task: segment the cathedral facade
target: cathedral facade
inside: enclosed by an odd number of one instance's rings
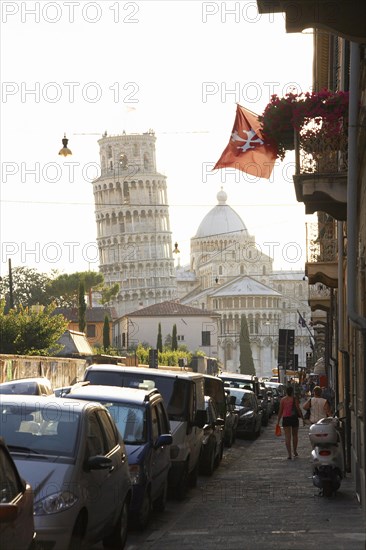
[[[182,303],[203,309],[213,310],[220,314],[221,318],[217,349],[212,351],[226,371],[238,372],[240,363],[240,342],[241,316],[245,315],[248,325],[253,359],[257,375],[261,377],[271,377],[278,364],[278,351],[279,329],[295,330],[295,361],[299,367],[306,367],[306,354],[311,352],[311,329],[299,323],[300,318],[310,319],[310,309],[307,302],[308,292],[308,285],[303,272],[293,271],[273,271],[273,259],[266,255],[257,247],[254,236],[250,235],[239,215],[228,205],[226,193],[222,189],[217,195],[218,203],[202,220],[195,235],[191,240],[191,262],[189,268],[178,268],[177,273],[178,292]],[[187,280],[190,285],[190,290],[187,294]]]

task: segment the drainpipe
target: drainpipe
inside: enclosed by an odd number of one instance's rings
[[[349,118],[348,143],[348,170],[347,193],[347,312],[350,319],[356,327],[362,331],[366,331],[366,319],[358,314],[356,302],[357,274],[357,257],[358,243],[357,232],[358,228],[357,219],[357,200],[358,164],[357,133],[359,102],[359,80],[360,52],[358,43],[351,42],[350,77]]]
[[[359,95],[360,51],[359,44],[351,41],[350,70],[350,88],[349,111],[348,150],[348,170],[347,193],[347,313],[350,320],[356,328],[361,331],[363,343],[363,372],[366,372],[366,319],[358,313],[356,300],[358,283],[357,272],[358,230],[357,215],[358,211],[357,206],[358,161],[357,138],[358,111],[359,109]],[[366,400],[363,394],[363,441],[366,441]],[[362,388],[356,388],[357,393],[364,394],[365,382]],[[358,468],[362,468],[361,461],[361,457],[358,457]]]

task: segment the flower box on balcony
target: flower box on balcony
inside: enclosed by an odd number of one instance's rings
[[[273,148],[281,160],[284,158],[286,151],[294,149],[294,140],[295,132],[298,136],[300,148],[311,155],[315,155],[316,160],[327,155],[331,151],[336,151],[344,148],[347,137],[348,103],[349,96],[348,92],[334,92],[325,89],[319,92],[310,92],[303,94],[296,94],[290,93],[281,98],[276,95],[272,96],[270,102],[259,119],[262,125],[262,132],[265,143]]]

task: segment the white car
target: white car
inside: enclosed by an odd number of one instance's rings
[[[51,397],[21,395],[0,395],[0,434],[4,437],[21,476],[31,484],[34,494],[34,516],[37,540],[41,547],[62,550],[87,547],[102,539],[105,548],[123,548],[127,535],[129,502],[131,497],[131,484],[128,462],[124,443],[109,412],[98,403]]]

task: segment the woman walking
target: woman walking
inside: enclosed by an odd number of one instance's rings
[[[294,390],[292,386],[288,386],[286,389],[286,395],[281,399],[277,423],[278,425],[282,417],[282,424],[285,434],[285,442],[288,454],[288,459],[292,460],[292,447],[294,456],[294,457],[298,457],[297,449],[298,443],[299,416],[304,421],[303,415],[298,401],[294,396]]]
[[[319,386],[314,386],[314,397],[310,398],[303,406],[304,410],[310,410],[310,424],[313,424],[317,422],[322,418],[327,417],[332,415],[331,409],[329,404],[326,399],[321,397],[323,392]]]

